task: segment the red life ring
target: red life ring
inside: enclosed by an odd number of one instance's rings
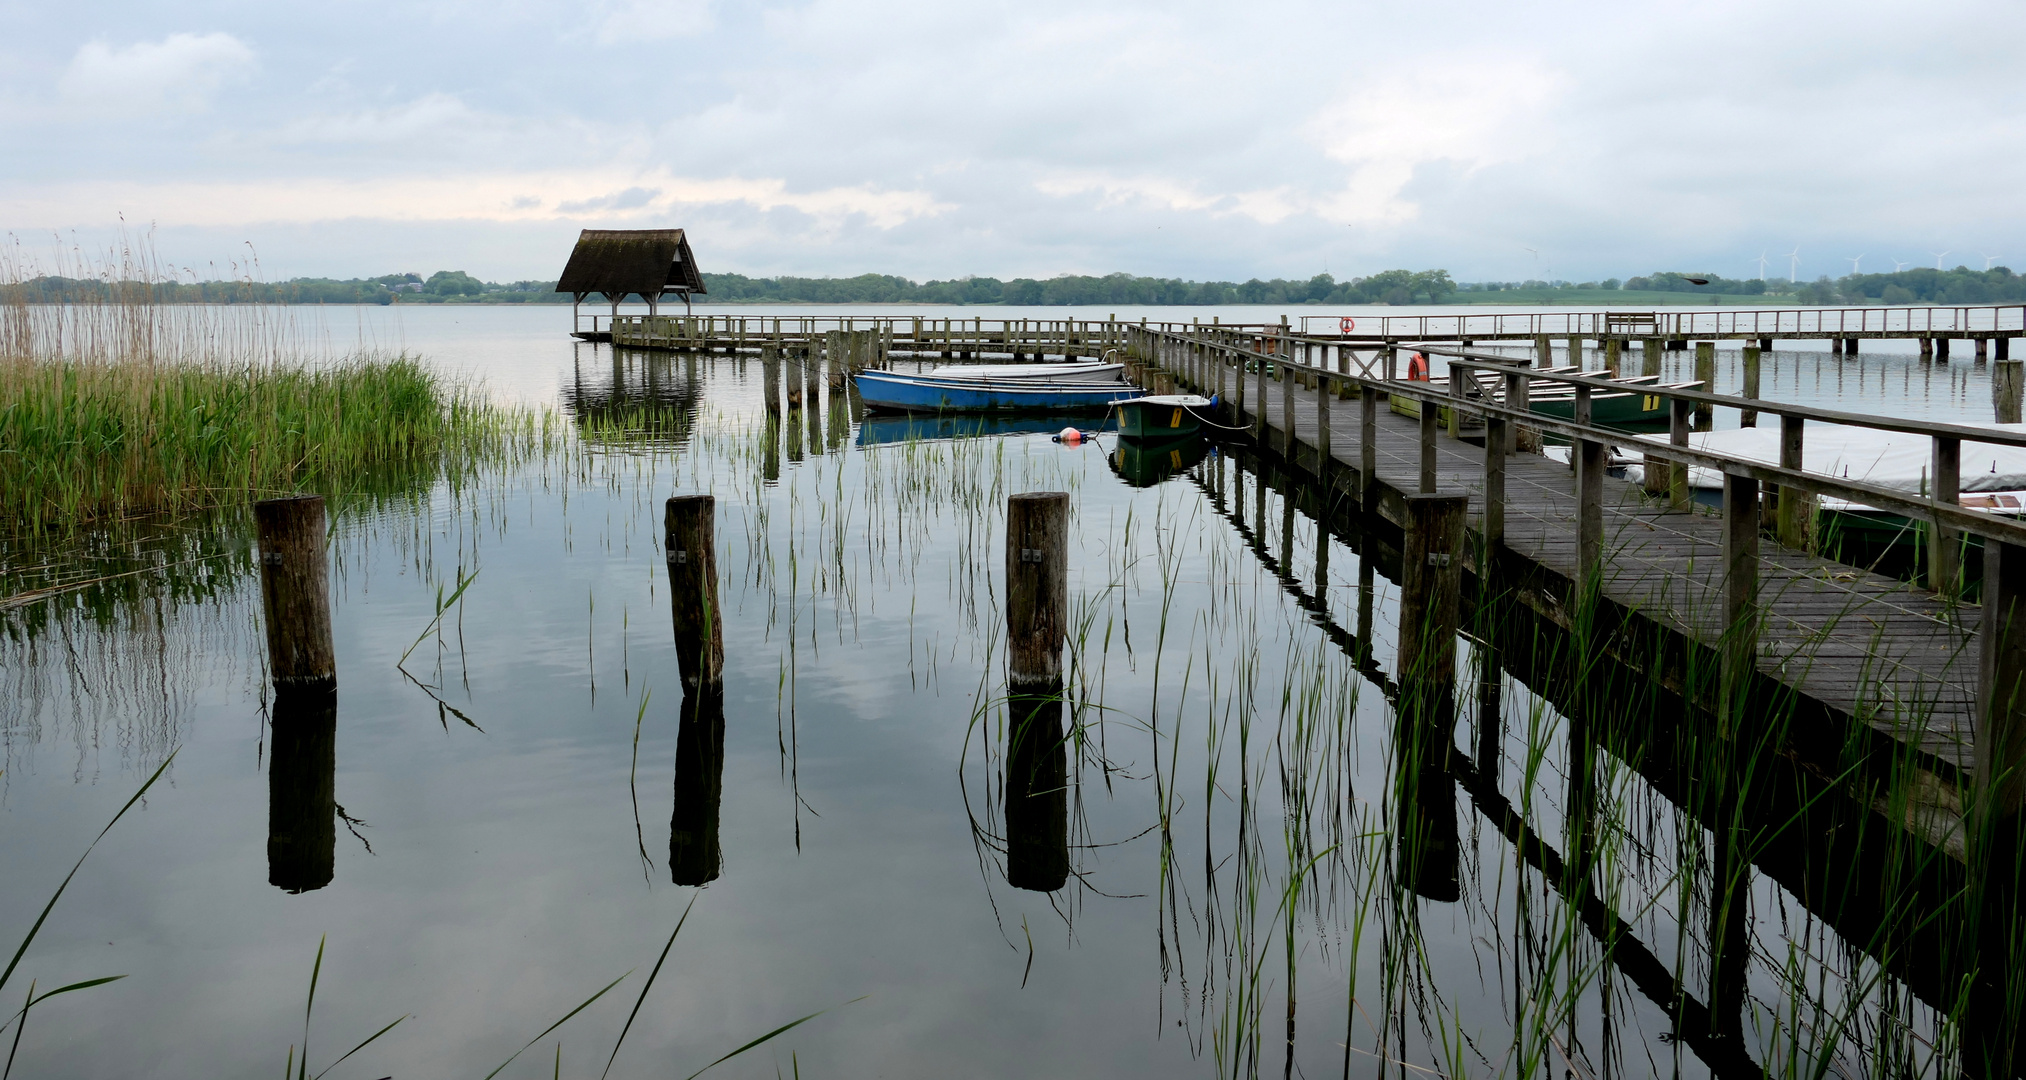
[[[1344,333],[1348,333],[1353,331],[1355,327],[1355,319],[1351,317],[1344,317],[1340,319],[1340,332]]]
[[[1416,352],[1411,355],[1408,366],[1407,378],[1411,381],[1429,381],[1429,365],[1423,354]]]

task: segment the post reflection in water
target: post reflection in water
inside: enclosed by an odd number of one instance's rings
[[[706,684],[702,689],[686,690],[681,707],[677,737],[669,862],[672,883],[697,887],[719,878],[722,865],[719,832],[724,754],[724,697],[721,685]]]
[[[1401,709],[1397,714],[1395,735],[1396,879],[1423,898],[1451,903],[1460,899],[1459,836],[1455,780],[1447,767],[1450,730],[1432,715],[1416,716],[1413,709]]]
[[[327,689],[278,688],[271,709],[270,808],[267,848],[270,884],[293,894],[322,888],[333,880],[336,806],[334,793],[336,693]]]
[[[1060,691],[1052,692],[1014,693],[1009,700],[1010,720],[1004,785],[1008,885],[1027,890],[1049,893],[1064,886],[1069,870],[1067,749],[1063,726],[1064,704]]]

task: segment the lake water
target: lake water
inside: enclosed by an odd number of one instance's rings
[[[1512,822],[1562,846],[1571,791],[1582,790],[1604,842],[1594,892],[1690,987],[1708,978],[1705,830],[1660,769],[1604,748],[1513,672],[1455,731],[1475,778],[1418,788],[1401,756],[1383,674],[1393,670],[1394,590],[1365,538],[1319,530],[1318,513],[1242,452],[1197,443],[1123,459],[1112,441],[1067,448],[1038,433],[883,443],[833,397],[816,429],[767,430],[757,361],[628,356],[569,341],[559,308],[439,308],[325,313],[327,335],[417,352],[515,402],[618,417],[638,438],[571,444],[537,461],[395,503],[339,512],[332,545],[339,684],[334,744],[317,742],[265,692],[258,587],[228,522],[238,572],[134,587],[98,609],[67,601],[9,612],[0,645],[0,943],[16,943],[98,830],[174,751],[161,782],[91,853],[8,987],[127,976],[35,1007],[16,1064],[23,1076],[172,1077],[270,1072],[300,1043],[312,962],[325,943],[309,1041],[312,1073],[397,1016],[410,1017],[331,1076],[482,1076],[612,979],[631,974],[500,1075],[593,1075],[602,1068],[670,934],[688,914],[612,1068],[615,1076],[688,1074],[794,1018],[830,1011],[715,1070],[725,1076],[1640,1075],[1713,1073],[1656,995],[1612,961],[1561,882],[1524,857]],[[1932,1071],[1940,1019],[1771,870],[1746,874],[1750,931],[1740,1036],[1756,1061],[1780,1067],[1816,1049],[1853,1075],[1884,1063]],[[1059,817],[1007,816],[1007,789],[1037,765],[1008,749],[1003,640],[1004,498],[1031,489],[1071,493],[1072,663]],[[674,653],[660,522],[665,497],[715,493],[727,667],[721,755],[710,753],[711,710],[686,710]],[[1983,371],[1880,350],[1850,361],[1797,351],[1768,360],[1765,394],[1941,416],[1989,410]],[[1063,886],[1042,893],[1008,884],[1035,855],[1068,861]],[[1831,1020],[1795,1020],[1796,1007],[1826,1001]],[[1360,593],[1373,614],[1359,656]]]

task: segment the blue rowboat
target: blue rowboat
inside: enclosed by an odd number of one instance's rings
[[[860,399],[868,409],[901,412],[929,413],[987,411],[1075,413],[1107,410],[1113,403],[1141,397],[1142,389],[1123,383],[1103,385],[1079,384],[987,383],[965,380],[936,379],[923,376],[867,371],[855,376]]]
[[[943,440],[974,437],[1024,435],[1053,435],[1066,426],[1075,426],[1073,417],[1042,414],[978,413],[955,413],[936,415],[918,414],[868,415],[859,423],[857,441],[860,447],[915,441]]]

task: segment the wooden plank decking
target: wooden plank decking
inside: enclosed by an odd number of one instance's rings
[[[1948,604],[1922,588],[1763,541],[1759,590],[1764,612],[1758,669],[1837,714],[1845,715],[1967,772],[1971,763],[1980,606]],[[1637,485],[1606,477],[1604,594],[1609,600],[1713,648],[1721,632],[1720,574],[1721,519],[1703,512],[1675,513],[1646,500]],[[1521,453],[1507,458],[1506,546],[1514,553],[1572,581],[1577,575],[1575,478],[1569,466],[1542,456]],[[1377,423],[1376,472],[1381,485],[1401,494],[1418,490],[1420,451],[1418,421],[1391,413],[1382,405]],[[1484,448],[1445,436],[1438,439],[1438,491],[1470,493],[1470,529],[1481,525]],[[1362,437],[1358,402],[1337,400],[1330,411],[1332,459],[1355,476]],[[1318,436],[1316,393],[1297,387],[1293,420],[1298,441],[1312,452]],[[1271,447],[1283,446],[1285,423],[1282,387],[1273,384],[1264,403]]]

